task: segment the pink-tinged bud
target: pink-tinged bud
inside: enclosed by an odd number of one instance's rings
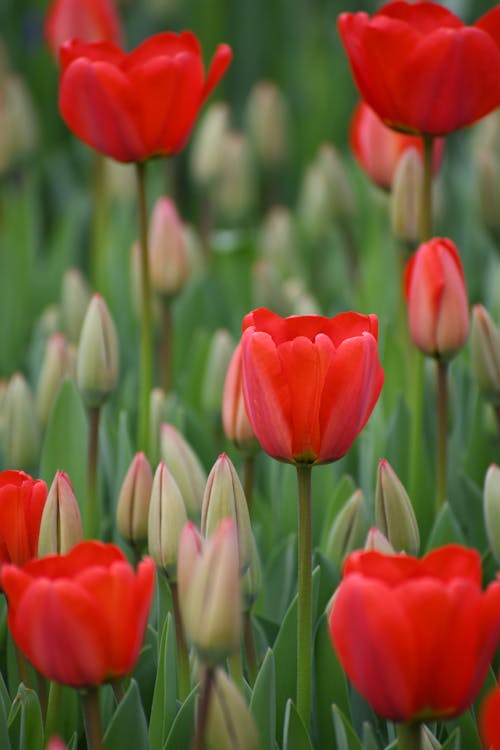
[[[375,551],[387,554],[394,554],[395,551],[388,539],[376,526],[370,528],[366,537],[364,548],[365,551]]]
[[[203,550],[203,539],[196,526],[192,521],[187,521],[182,529],[179,541],[177,572],[177,578],[179,594],[181,602],[186,598],[189,587]]]
[[[41,520],[38,544],[38,557],[54,554],[64,555],[74,546],[83,540],[83,529],[80,511],[71,482],[67,474],[62,471],[57,471],[46,499]]]
[[[37,386],[36,398],[37,412],[40,424],[45,427],[48,421],[51,410],[61,383],[71,373],[72,359],[66,338],[60,333],[53,333],[47,341]]]
[[[77,362],[77,383],[87,407],[99,407],[108,398],[115,386],[118,378],[119,361],[118,340],[115,325],[104,299],[100,294],[94,294],[88,306],[82,328],[78,347]]]
[[[139,548],[145,543],[148,537],[148,519],[153,481],[153,474],[148,460],[143,452],[137,452],[134,457],[125,476],[121,487],[117,505],[117,527],[122,537],[134,547]]]
[[[185,286],[190,274],[187,243],[184,233],[183,225],[173,201],[166,197],[160,197],[155,204],[151,217],[149,228],[149,256],[151,285],[154,290],[169,297],[174,296]]]
[[[242,386],[242,369],[241,344],[238,344],[231,359],[227,372],[223,390],[222,411],[222,419],[224,431],[228,439],[232,441],[244,453],[251,455],[259,450],[259,444],[249,421],[244,401]]]
[[[465,343],[469,330],[469,313],[466,286],[462,264],[456,246],[449,238],[434,238],[421,245],[410,259],[406,267],[404,283],[405,295],[408,305],[410,335],[414,344],[426,354],[438,358],[449,358],[455,355]]]
[[[500,403],[500,333],[485,308],[481,305],[474,305],[472,311],[471,340],[471,362],[478,386],[481,391],[486,398],[496,404]]]
[[[187,513],[182,495],[173,476],[166,466],[164,462],[160,462],[155,473],[151,495],[148,524],[148,545],[150,554],[159,568],[163,570],[171,581],[175,581],[177,577],[177,569],[180,535],[187,521]]]
[[[161,445],[161,457],[172,474],[178,486],[185,504],[188,514],[196,515],[200,513],[206,481],[206,475],[200,461],[192,448],[181,434],[173,425],[165,423],[161,425],[160,441]]]
[[[63,740],[58,736],[52,736],[47,743],[44,750],[67,750],[67,746]]]

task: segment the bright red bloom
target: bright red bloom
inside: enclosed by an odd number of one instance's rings
[[[0,566],[4,563],[12,563],[20,565],[37,556],[38,541],[41,519],[47,495],[47,488],[43,480],[35,480],[22,471],[8,470],[0,473]]]
[[[338,29],[348,56],[355,82],[362,97],[381,119],[395,129],[435,136],[442,136],[472,123],[500,106],[500,9],[498,5],[469,27],[450,11],[435,2],[409,2],[397,0],[384,6],[372,17],[363,12],[340,14],[338,21]]]
[[[263,308],[250,312],[243,321],[242,350],[244,399],[249,420],[263,449],[273,457],[286,462],[313,464],[337,460],[347,452],[367,421],[379,397],[384,378],[377,351],[378,321],[375,315],[366,316],[351,312],[343,313],[331,318],[314,315],[294,316],[283,318]]]
[[[135,572],[120,549],[114,545],[93,541],[86,541],[77,545],[66,555],[52,555],[28,562],[22,569],[8,564],[2,568],[2,585],[8,601],[8,624],[15,643],[37,670],[49,679],[75,687],[93,686],[127,675],[135,665],[143,640],[154,589],[155,567],[151,558],[142,559]]]
[[[70,39],[77,38],[85,42],[105,41],[120,45],[122,38],[121,22],[113,0],[53,0],[47,12],[44,27],[44,35],[54,57],[58,57],[60,45]]]
[[[463,267],[456,247],[451,240],[444,238],[435,238],[421,245],[410,259],[405,270],[404,285],[405,296],[408,304],[409,326],[412,339],[416,346],[429,356],[444,357],[453,356],[465,343],[469,330],[469,309]]]
[[[500,638],[500,582],[491,583],[483,593],[481,586],[481,560],[477,551],[456,545],[448,545],[431,552],[421,559],[402,554],[388,555],[377,552],[353,552],[344,563],[343,579],[336,593],[329,619],[330,635],[341,664],[352,683],[378,714],[393,721],[404,722],[449,718],[461,714],[474,700],[483,682]]]
[[[359,164],[375,184],[385,189],[390,189],[398,162],[402,154],[409,148],[415,148],[423,158],[424,145],[421,137],[404,134],[387,127],[371,108],[364,101],[360,101],[356,107],[352,117],[349,131],[351,148]],[[438,171],[441,163],[444,149],[444,139],[436,139],[433,146],[433,168],[434,174]]]
[[[241,343],[239,343],[233,353],[227,372],[224,384],[222,406],[222,420],[223,428],[227,438],[234,442],[242,450],[252,452],[259,446],[248,418],[244,401],[242,383],[242,360]]]
[[[482,704],[479,723],[484,747],[488,750],[500,750],[500,689],[498,686],[488,694]]]
[[[231,61],[232,54],[228,45],[219,45],[205,77],[200,45],[193,33],[186,31],[180,34],[165,32],[150,37],[128,55],[113,44],[102,42],[88,44],[75,40],[65,43],[60,49],[61,73],[59,96],[59,106],[61,114],[69,128],[83,141],[96,150],[121,162],[140,162],[155,156],[168,156],[182,149],[188,138],[200,108],[222,77]]]

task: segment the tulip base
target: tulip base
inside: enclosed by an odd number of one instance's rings
[[[137,184],[139,211],[140,240],[141,278],[141,308],[140,331],[140,362],[139,387],[138,449],[148,454],[150,410],[150,394],[152,386],[152,360],[153,356],[152,313],[148,241],[148,219],[146,199],[146,184],[145,163],[137,163],[136,168]]]
[[[297,467],[299,506],[298,551],[298,611],[297,650],[297,710],[307,729],[310,723],[311,703],[311,689],[312,655],[311,651],[312,633],[312,533],[311,510],[311,466],[305,465]]]
[[[215,671],[213,667],[206,667],[202,674],[201,681],[201,691],[198,708],[196,724],[196,731],[191,750],[203,750],[205,734],[207,725],[211,694],[214,683],[215,675]]]
[[[437,463],[436,484],[436,511],[438,514],[447,496],[447,444],[448,422],[448,362],[438,359],[436,363],[437,367],[437,407],[438,429]]]
[[[418,722],[413,724],[407,723],[402,723],[397,725],[398,746],[399,750],[421,750],[421,726]]]

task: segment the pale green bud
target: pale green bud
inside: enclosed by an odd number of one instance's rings
[[[61,293],[61,319],[63,330],[68,340],[74,344],[78,343],[84,318],[89,304],[91,295],[88,284],[80,270],[76,268],[70,268],[63,274]]]
[[[306,288],[303,280],[296,277],[292,277],[283,282],[283,289],[287,305],[292,315],[304,315],[319,314],[320,311],[318,302]]]
[[[470,343],[471,349],[471,363],[478,386],[486,398],[494,403],[500,403],[500,333],[485,308],[481,305],[475,305],[472,309],[472,318]]]
[[[50,336],[46,343],[45,352],[40,371],[37,387],[36,400],[37,412],[40,424],[45,427],[48,421],[51,410],[61,383],[71,374],[72,358],[66,338],[61,333],[55,333]]]
[[[500,468],[496,465],[492,463],[486,472],[483,491],[483,507],[485,527],[489,545],[494,557],[497,562],[500,562]]]
[[[225,141],[230,125],[230,112],[227,104],[220,102],[215,102],[207,107],[198,124],[192,141],[190,153],[190,170],[195,183],[203,187],[207,187],[213,185],[220,173]]]
[[[228,331],[224,329],[217,329],[212,337],[209,348],[202,382],[201,401],[203,407],[207,412],[216,413],[220,413],[222,406],[222,397],[226,373],[234,351],[235,345],[232,337]]]
[[[416,242],[420,236],[422,204],[421,196],[424,176],[423,163],[421,155],[415,147],[410,147],[404,151],[398,161],[393,178],[390,196],[390,212],[392,231],[397,238],[411,243]]]
[[[441,745],[437,739],[426,725],[422,723],[421,728],[421,735],[420,739],[421,743],[421,750],[440,750]]]
[[[390,555],[395,553],[395,550],[385,535],[375,526],[370,528],[367,534],[364,547],[365,551],[376,551],[381,553]]]
[[[134,457],[124,478],[120,491],[117,506],[117,528],[124,539],[132,545],[139,548],[145,543],[148,537],[148,520],[153,482],[153,474],[149,462],[144,453],[138,452]]]
[[[119,362],[118,340],[115,326],[103,297],[98,294],[94,294],[87,309],[81,332],[77,356],[77,383],[85,403],[92,408],[101,406],[111,393],[117,383]]]
[[[271,263],[280,273],[284,277],[288,276],[291,270],[296,271],[299,251],[297,237],[297,230],[292,212],[284,206],[275,206],[269,210],[260,229],[258,243],[261,257]]]
[[[34,465],[38,459],[40,432],[32,392],[24,376],[20,373],[15,373],[10,380],[6,392],[4,406],[4,453],[6,464],[13,468],[28,468]]]
[[[410,554],[417,554],[420,545],[419,532],[415,514],[409,497],[401,482],[387,460],[381,459],[378,466],[375,502],[375,514],[376,524],[387,538],[396,551],[404,551]]]
[[[51,485],[42,514],[38,545],[38,556],[41,557],[52,554],[65,554],[74,546],[83,540],[83,531],[81,515],[71,482],[67,474],[62,471],[57,471]]]
[[[287,156],[289,137],[289,108],[285,97],[277,85],[270,81],[258,81],[252,88],[249,95],[246,108],[246,125],[254,151],[262,164],[266,167],[272,167],[283,162]]]
[[[185,504],[188,514],[195,515],[200,512],[206,483],[206,475],[200,461],[187,441],[173,425],[165,423],[161,425],[160,440],[161,457],[177,483]]]
[[[148,543],[149,553],[159,568],[163,570],[171,581],[177,581],[177,567],[180,535],[187,521],[187,514],[182,495],[173,476],[166,466],[164,462],[160,462],[154,476],[149,509],[148,530]]]
[[[254,719],[239,690],[224,670],[217,668],[214,675],[214,681],[210,695],[206,736],[207,743],[210,750],[259,750],[261,743],[259,734]]]
[[[363,495],[362,490],[356,490],[353,494],[347,501],[336,517],[327,539],[325,554],[328,559],[338,567],[340,567],[345,557],[352,551],[361,546],[366,527],[366,515],[364,510]]]
[[[218,212],[224,220],[232,224],[239,222],[249,215],[254,208],[256,197],[256,177],[249,140],[244,133],[233,131],[226,133],[218,177],[213,194],[214,203]]]

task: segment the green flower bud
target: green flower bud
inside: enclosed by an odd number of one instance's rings
[[[46,343],[45,352],[41,367],[37,388],[36,400],[37,412],[40,424],[45,427],[48,421],[51,410],[60,386],[64,379],[70,375],[72,367],[72,358],[65,336],[59,333],[55,333],[49,337]]]
[[[440,750],[441,746],[439,742],[426,725],[422,723],[421,728],[421,735],[420,739],[421,743],[421,750]]]
[[[144,453],[138,452],[134,457],[125,476],[121,487],[117,505],[117,528],[124,539],[136,548],[141,548],[148,538],[148,520],[153,481],[153,474],[149,463]]]
[[[472,313],[471,338],[470,342],[472,367],[480,390],[487,399],[495,404],[500,403],[500,333],[485,308],[480,304],[473,306]]]
[[[278,270],[282,277],[288,277],[291,271],[297,272],[299,252],[297,237],[297,230],[292,212],[284,206],[275,206],[269,210],[260,229],[258,243],[261,257],[270,263]]]
[[[87,282],[79,269],[75,268],[70,268],[63,274],[61,293],[61,318],[63,330],[68,340],[73,344],[77,344],[79,340],[82,326],[90,300],[90,291]]]
[[[483,491],[483,509],[486,532],[490,548],[496,561],[500,563],[500,468],[496,465],[492,463],[486,472]]]
[[[332,527],[328,536],[325,552],[327,558],[338,567],[341,567],[344,558],[353,550],[361,546],[366,527],[366,515],[364,509],[363,498],[363,494],[361,490],[356,490],[353,494],[347,501],[336,517]]]
[[[52,554],[65,554],[74,546],[83,540],[83,531],[81,515],[71,482],[67,474],[62,471],[57,471],[50,488],[42,514],[38,545],[38,556],[41,557]]]
[[[40,432],[32,392],[24,376],[20,373],[15,373],[10,380],[7,389],[4,406],[4,454],[6,462],[11,468],[29,468],[37,463],[40,438]]]
[[[215,102],[206,108],[195,131],[191,146],[190,170],[194,181],[199,187],[208,187],[213,185],[220,173],[226,136],[229,130],[230,120],[230,114],[228,105],[221,102]]]
[[[222,406],[222,396],[225,377],[235,346],[234,342],[229,332],[224,329],[217,329],[212,337],[209,348],[202,382],[201,401],[203,408],[208,412],[219,414]]]
[[[390,196],[390,214],[393,233],[399,239],[412,243],[417,241],[420,235],[422,203],[421,199],[423,179],[423,165],[422,158],[416,148],[410,147],[405,150],[400,157],[394,174]]]
[[[209,750],[258,750],[261,746],[260,736],[253,718],[239,690],[224,670],[217,668],[214,675],[209,705],[206,738]]]
[[[155,204],[151,216],[149,228],[149,268],[152,289],[168,297],[173,297],[183,288],[188,280],[190,272],[187,244],[182,223],[174,203],[170,198],[160,197]]]
[[[149,509],[148,530],[148,543],[149,553],[159,568],[163,570],[171,581],[177,581],[177,565],[179,549],[179,539],[187,520],[187,514],[182,495],[173,476],[166,466],[164,462],[160,462],[154,476]]]
[[[251,90],[248,99],[246,109],[246,125],[254,151],[262,164],[266,167],[272,167],[283,162],[287,156],[289,137],[289,115],[288,104],[282,92],[275,83],[268,81],[257,81]]]
[[[161,426],[160,442],[162,459],[175,480],[183,498],[188,514],[196,515],[200,512],[206,481],[206,476],[200,461],[187,441],[173,425],[164,422]]]
[[[249,140],[245,134],[237,131],[229,131],[225,137],[218,178],[214,188],[213,197],[218,214],[229,224],[237,224],[247,217],[253,210],[256,199],[256,177]]]
[[[500,231],[500,221],[498,209],[500,198],[500,161],[499,154],[494,152],[491,148],[484,147],[476,151],[475,158],[477,171],[479,204],[482,221],[485,226],[494,232]]]
[[[418,526],[411,502],[407,493],[401,482],[386,459],[381,459],[378,466],[375,505],[375,514],[376,524],[389,541],[396,551],[404,551],[410,554],[417,554],[420,543]]]
[[[366,537],[364,549],[367,551],[376,551],[390,555],[395,553],[395,550],[385,535],[375,526],[369,529]]]
[[[87,309],[81,332],[77,356],[77,383],[87,406],[92,408],[101,406],[115,387],[118,377],[119,358],[117,333],[106,304],[102,296],[98,294],[94,294]]]

